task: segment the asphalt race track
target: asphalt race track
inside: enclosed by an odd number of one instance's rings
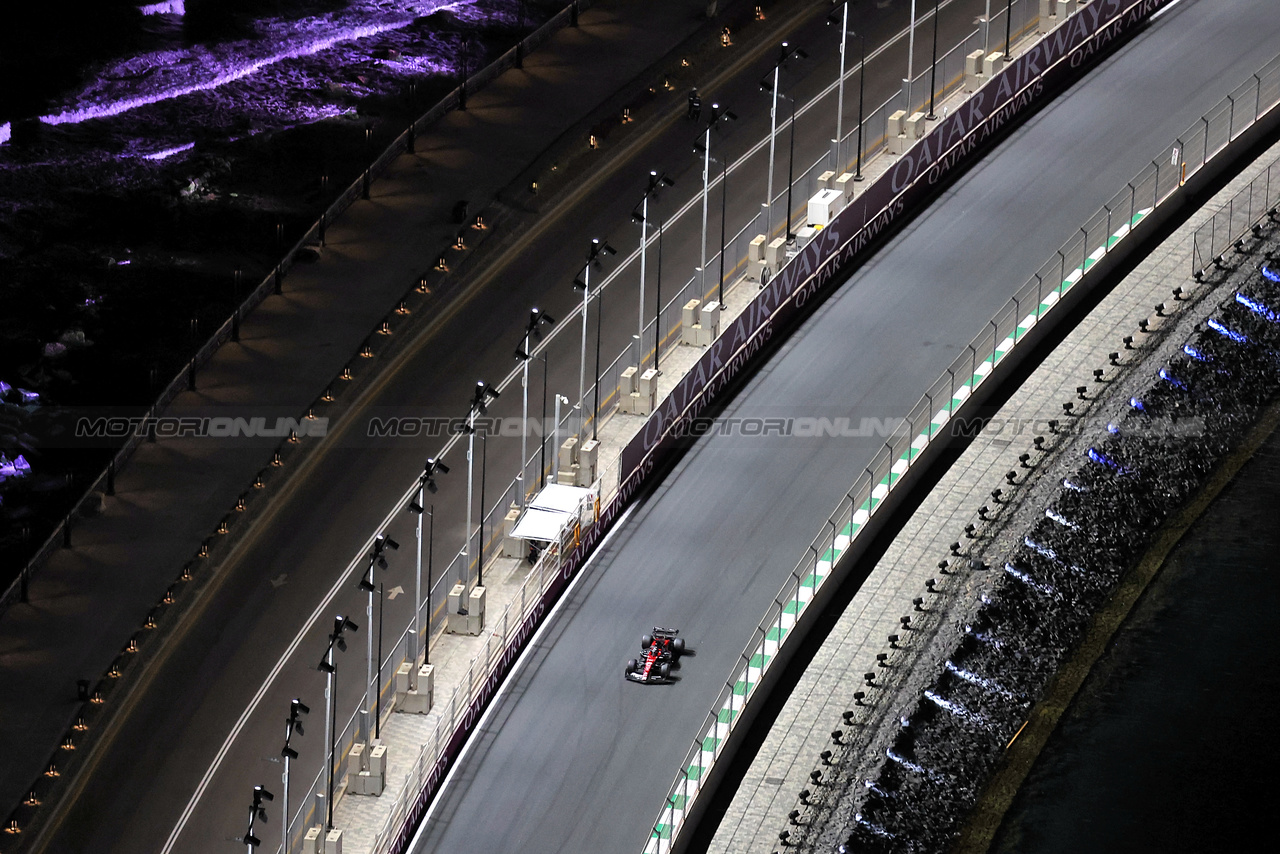
[[[881,443],[876,439],[793,439],[708,436],[700,440],[649,499],[633,512],[601,549],[493,708],[419,838],[418,852],[640,852],[671,780],[742,646],[822,520]],[[725,417],[845,416],[853,420],[901,416],[1006,299],[1084,220],[1159,151],[1277,51],[1280,20],[1263,0],[1185,0],[1095,70],[1081,85],[1050,105],[952,188],[807,322],[725,411]],[[622,665],[638,653],[639,635],[655,623],[679,627],[697,654],[684,662],[677,685],[647,688],[623,680]]]

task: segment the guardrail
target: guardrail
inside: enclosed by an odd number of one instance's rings
[[[888,440],[836,507],[797,564],[739,658],[737,666],[718,697],[670,790],[645,850],[649,854],[672,851],[687,812],[744,709],[819,587],[834,574],[836,565],[877,508],[941,430],[1014,347],[1104,255],[1222,149],[1280,102],[1280,55],[1185,132],[1094,214],[1066,244],[1015,294],[911,410],[903,422],[904,429]],[[1226,218],[1219,226],[1226,246],[1275,209],[1280,200],[1280,183],[1271,179],[1275,163],[1219,213]],[[1237,111],[1241,89],[1255,94],[1246,113]],[[1196,232],[1196,241],[1207,228],[1212,236],[1218,216]]]

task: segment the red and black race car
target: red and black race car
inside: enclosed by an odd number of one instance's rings
[[[640,643],[645,655],[640,660],[632,659],[627,662],[624,673],[627,679],[645,684],[659,684],[671,681],[670,671],[672,663],[685,652],[684,640],[678,636],[678,630],[655,626],[652,633],[643,635]]]

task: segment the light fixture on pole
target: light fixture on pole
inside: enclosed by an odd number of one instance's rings
[[[737,115],[727,110],[722,111],[718,103],[712,103],[711,108],[711,114],[705,130],[705,138],[702,151],[704,158],[702,177],[703,183],[701,246],[701,262],[699,267],[700,277],[700,298],[704,297],[707,292],[705,284],[706,253],[708,210],[710,151],[711,131],[721,122],[736,121]]]
[[[855,181],[863,181],[861,169],[863,150],[863,140],[865,77],[865,61],[866,57],[865,44],[865,34],[860,34],[859,91],[858,124],[856,161]]]
[[[599,404],[600,386],[600,368],[601,338],[603,322],[603,303],[604,291],[603,288],[597,290],[597,331],[595,345],[595,358],[593,392],[592,441],[598,441],[598,429],[600,418]]]
[[[779,92],[774,88],[774,97],[782,97],[791,103],[790,118],[790,129],[788,171],[788,182],[786,206],[787,213],[785,239],[788,245],[793,244],[796,235],[792,232],[792,197],[794,166],[795,118],[796,98]],[[764,78],[760,84],[762,91],[768,91],[772,85],[768,78]]]
[[[298,753],[290,744],[293,734],[306,735],[300,717],[309,713],[309,708],[296,698],[291,701],[289,717],[286,722],[285,742],[281,752],[284,764],[284,769],[282,777],[283,787],[282,826],[281,830],[282,838],[281,854],[290,854],[289,835],[288,831],[290,822],[289,803],[290,768],[291,760],[298,758]]]
[[[916,19],[916,0],[911,0],[910,11],[907,76],[904,82],[904,90],[905,100],[904,109],[909,113],[913,113],[912,104],[913,66],[914,50],[914,35]]]
[[[334,617],[334,627],[328,638],[327,650],[317,669],[327,674],[326,695],[326,722],[325,737],[327,784],[326,811],[326,830],[333,830],[334,763],[336,750],[334,728],[334,719],[336,715],[336,662],[334,654],[335,647],[340,651],[346,651],[345,631],[358,632],[358,626],[347,617],[340,615]]]
[[[848,0],[841,4],[841,13],[839,17],[841,31],[839,53],[840,57],[838,81],[838,98],[836,116],[836,135],[834,141],[834,152],[836,161],[832,167],[838,171],[843,171],[843,165],[840,161],[839,153],[842,136],[843,101],[846,59],[846,49],[848,30],[847,24],[848,16]],[[833,11],[828,17],[826,22],[829,27],[837,22],[837,17]]]
[[[939,19],[938,11],[939,9],[939,0],[935,0],[933,38],[931,68],[930,91],[930,102],[929,111],[926,117],[927,120],[936,120],[935,107],[936,76],[937,64],[937,43]]]
[[[449,472],[448,466],[434,458],[428,458],[419,479],[417,499],[411,501],[408,509],[417,516],[416,529],[415,609],[411,621],[411,629],[408,650],[410,659],[415,664],[410,670],[411,690],[417,690],[417,661],[422,632],[421,618],[422,608],[422,570],[423,516],[426,512],[425,493],[435,494],[439,489],[433,477],[438,473],[445,474]],[[428,541],[428,574],[427,581],[428,613],[430,613],[431,578],[430,552],[433,546],[433,515],[430,520],[431,532]],[[427,663],[428,645],[422,642],[423,664]]]
[[[588,304],[590,296],[590,272],[593,266],[601,266],[601,255],[614,255],[617,251],[605,240],[593,238],[588,252],[587,259],[580,276],[575,277],[573,286],[583,292],[579,394],[577,406],[581,417],[585,401],[585,372]],[[578,426],[578,433],[585,427],[585,420]]]
[[[646,189],[638,210],[633,210],[632,219],[641,225],[640,256],[640,281],[636,365],[641,366],[643,361],[642,344],[644,320],[646,273],[646,259],[649,199],[663,186],[674,186],[674,181],[664,173],[651,170],[648,177]]]
[[[531,342],[541,338],[541,324],[553,325],[556,321],[549,315],[535,307],[531,309],[530,316],[523,338],[522,346],[516,349],[514,356],[522,362],[522,434],[520,466],[517,476],[517,492],[521,509],[526,505],[527,495],[524,486],[524,477],[527,468],[528,400],[529,364],[531,360]]]
[[[374,663],[373,632],[367,633],[367,674],[365,703],[361,713],[361,723],[362,735],[367,739],[371,731],[374,739],[378,738],[380,715],[380,692],[377,685],[380,680],[381,664],[380,655],[376,675]],[[358,585],[359,589],[368,594],[366,617],[366,625],[372,625],[374,592],[379,588],[375,586],[375,568],[386,569],[388,565],[384,553],[386,549],[398,550],[398,543],[383,533],[376,536],[372,551],[368,557],[368,566]],[[368,719],[370,710],[376,704],[377,709],[371,727]]]
[[[721,217],[719,263],[719,273],[717,299],[723,309],[724,303],[724,297],[723,293],[726,233],[725,229],[727,214],[727,158],[711,156],[710,160],[715,162],[722,166]],[[695,142],[695,151],[702,153],[701,144]]]
[[[468,412],[467,420],[463,429],[468,435],[468,450],[467,454],[468,472],[465,538],[462,553],[464,559],[459,566],[463,577],[458,580],[466,587],[472,532],[472,524],[474,469],[474,454],[475,420],[478,415],[486,413],[488,402],[501,396],[499,392],[484,381],[477,381]]]
[[[260,785],[254,787],[248,828],[241,842],[247,845],[248,854],[253,854],[255,848],[260,844],[260,840],[253,835],[255,822],[261,820],[264,824],[268,821],[264,803],[273,801],[273,795]],[[285,822],[287,826],[287,817]]]
[[[547,402],[548,378],[548,360],[546,350],[540,356],[543,363],[542,401],[540,423],[540,452],[539,489],[545,487],[546,468],[545,464],[546,444],[545,426]]]
[[[780,70],[790,58],[804,59],[808,57],[806,52],[798,48],[791,48],[785,40],[779,47],[779,57],[772,71],[772,85],[767,88],[762,84],[762,91],[769,91],[773,93],[770,113],[771,125],[769,156],[767,176],[766,201],[764,205],[766,216],[766,234],[772,236],[772,228],[773,176],[774,172],[775,152],[777,93],[779,89]]]
[[[485,497],[487,477],[487,433],[481,429],[479,433],[482,443],[482,454],[480,500],[480,518],[477,563],[477,586],[483,587],[484,550],[486,542],[484,534],[485,514]]]
[[[658,250],[655,298],[654,370],[659,372],[659,363],[662,328],[661,319],[662,305],[661,296],[663,236],[664,224],[661,217],[659,217]]]

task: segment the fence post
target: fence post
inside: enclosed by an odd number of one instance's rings
[[[1207,163],[1208,155],[1209,123],[1207,116],[1202,116],[1201,122],[1202,120],[1205,126],[1203,151],[1202,158],[1202,166]]]
[[[1136,189],[1131,182],[1128,185],[1131,192],[1130,215],[1128,221],[1128,225],[1131,230],[1134,226],[1134,217],[1136,213],[1135,209],[1136,197]]]

